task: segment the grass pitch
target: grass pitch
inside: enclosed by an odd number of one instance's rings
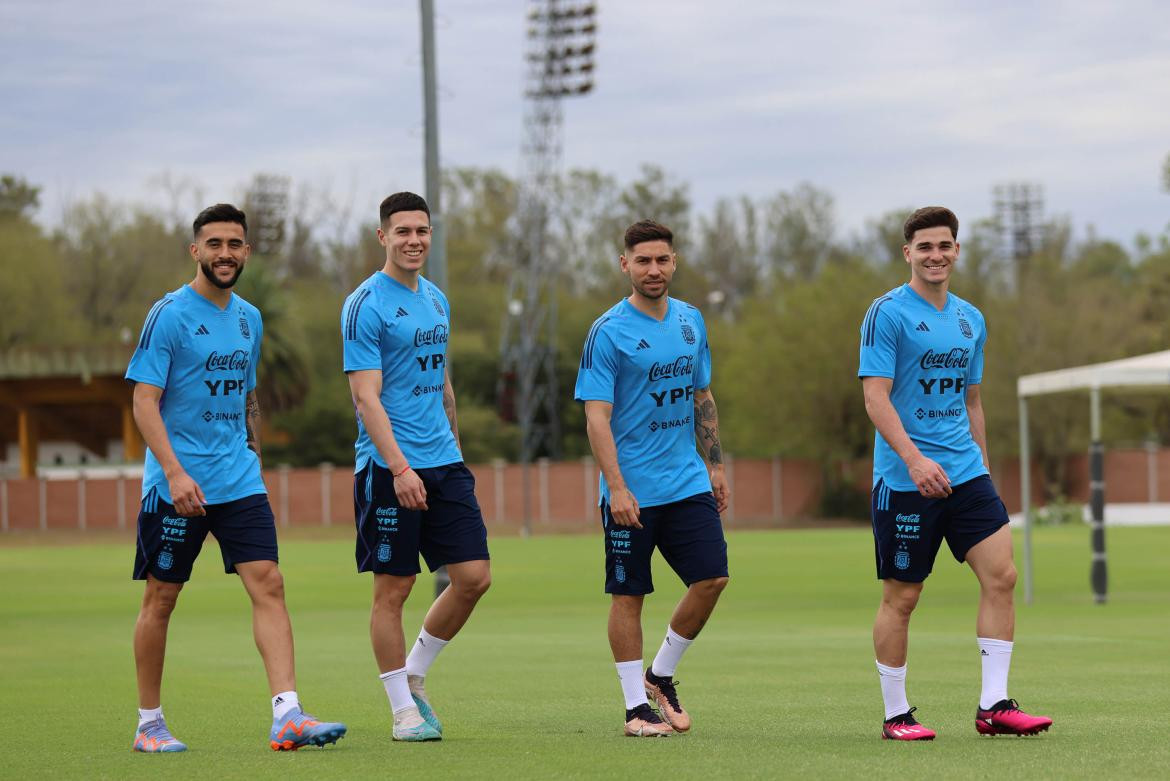
[[[869,631],[879,591],[874,578],[869,530],[729,533],[732,580],[714,616],[679,668],[680,693],[696,724],[690,734],[657,741],[621,738],[622,703],[605,636],[607,599],[602,593],[602,544],[598,536],[492,539],[494,585],[464,631],[440,657],[428,678],[428,690],[445,727],[445,740],[430,744],[392,744],[389,712],[367,640],[369,577],[353,573],[352,539],[344,533],[287,533],[282,540],[282,563],[297,644],[298,690],[312,713],[349,724],[349,735],[334,747],[276,754],[266,748],[270,713],[264,673],[252,642],[247,598],[235,577],[223,575],[215,544],[208,544],[172,618],[163,699],[169,725],[191,748],[183,755],[143,755],[130,752],[136,701],[130,639],[142,585],[131,582],[132,541],[43,545],[10,538],[0,550],[0,700],[7,723],[0,738],[0,778],[527,778],[668,776],[674,778],[972,778],[1165,777],[1170,752],[1170,579],[1166,565],[1170,528],[1109,530],[1110,604],[1093,605],[1088,586],[1088,530],[1077,527],[1036,531],[1036,604],[1020,605],[1010,691],[1029,711],[1054,716],[1054,729],[1038,738],[977,738],[972,724],[981,675],[974,635],[975,579],[943,550],[912,624],[908,690],[923,722],[940,732],[934,743],[902,744],[880,741],[881,705]],[[655,651],[682,586],[660,565],[644,621],[647,661]],[[407,606],[407,638],[416,631],[432,591],[425,576]]]

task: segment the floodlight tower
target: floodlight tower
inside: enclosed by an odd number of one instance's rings
[[[597,5],[587,0],[529,0],[525,89],[526,104],[521,157],[522,168],[515,225],[518,237],[501,340],[501,374],[497,385],[502,414],[520,424],[520,460],[523,467],[525,533],[531,530],[529,466],[535,456],[559,456],[561,433],[557,408],[559,397],[556,375],[556,290],[559,264],[550,241],[550,227],[562,154],[563,98],[586,95],[593,90]]]
[[[1018,272],[1019,265],[1040,248],[1043,240],[1043,230],[1044,190],[1041,184],[1026,182],[1012,182],[993,187],[993,203],[999,232],[1000,254],[1014,262]]]

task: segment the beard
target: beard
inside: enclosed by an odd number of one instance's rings
[[[669,287],[669,283],[664,281],[660,289],[656,292],[649,291],[642,285],[636,283],[632,283],[635,290],[644,298],[652,300],[657,300],[668,295]]]
[[[227,282],[223,281],[216,276],[211,263],[204,261],[200,261],[199,266],[202,273],[207,280],[216,287],[223,290],[231,289],[236,283],[243,271],[244,266],[240,264],[236,266],[235,274]]]

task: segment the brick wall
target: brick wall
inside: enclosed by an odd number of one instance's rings
[[[48,530],[134,529],[141,488],[138,477],[77,480],[0,479],[0,532]],[[784,527],[815,518],[823,488],[821,470],[815,463],[791,459],[757,460],[729,459],[727,470],[732,489],[732,503],[723,519],[728,527]],[[353,524],[353,476],[351,467],[323,467],[306,469],[270,469],[263,473],[279,525],[286,527]],[[533,534],[588,530],[597,523],[597,471],[591,460],[533,464],[528,471],[528,512]],[[484,518],[492,530],[515,532],[523,528],[525,479],[521,465],[500,463],[471,465]],[[1145,450],[1108,451],[1105,465],[1108,502],[1146,502],[1150,497],[1149,471],[1150,457]],[[1010,512],[1020,510],[1018,459],[1003,459],[993,464],[993,478]],[[1068,499],[1084,502],[1088,499],[1087,456],[1069,456],[1068,472],[1072,479]],[[1154,452],[1156,498],[1170,502],[1170,450]],[[860,462],[848,470],[859,490],[868,490],[869,464]],[[1042,497],[1043,478],[1033,469],[1033,497]]]

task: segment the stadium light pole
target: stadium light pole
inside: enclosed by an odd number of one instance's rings
[[[560,195],[558,185],[562,153],[563,99],[590,94],[594,87],[597,4],[591,0],[529,0],[527,37],[524,129],[521,151],[521,176],[515,225],[517,255],[509,283],[506,312],[501,333],[501,365],[496,394],[519,426],[523,503],[523,534],[528,537],[532,531],[530,463],[538,456],[559,457],[561,444],[557,374],[557,287],[560,273],[550,233]]]
[[[434,31],[434,0],[420,0],[420,8],[424,113],[425,122],[424,145],[426,199],[429,207],[432,230],[431,244],[427,265],[427,277],[448,295],[444,229],[441,206],[441,174],[439,160],[436,49]],[[435,573],[435,593],[436,599],[451,582],[446,566],[441,566]],[[448,374],[451,365],[448,357]]]

